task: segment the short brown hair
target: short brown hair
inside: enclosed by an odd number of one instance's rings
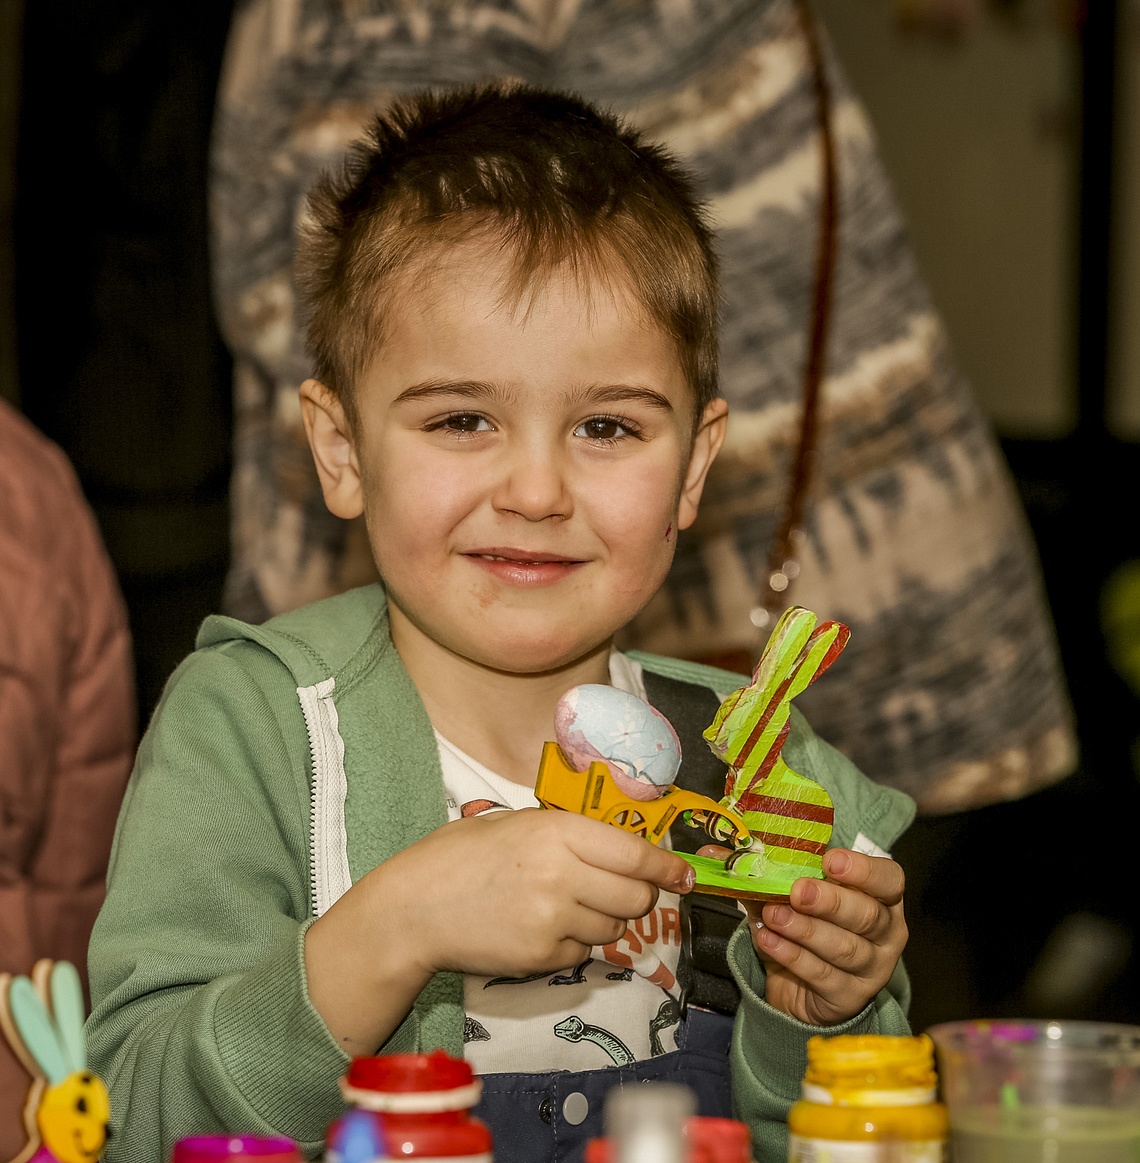
[[[521,85],[494,84],[447,91],[427,91],[400,99],[372,122],[367,137],[355,144],[339,173],[325,175],[309,194],[310,220],[303,226],[297,261],[299,291],[308,314],[308,345],[316,376],[339,397],[351,421],[356,421],[352,389],[383,343],[383,300],[397,278],[439,245],[488,235],[513,251],[520,286],[564,264],[597,275],[622,270],[641,307],[676,342],[682,366],[696,398],[696,417],[717,393],[718,299],[717,268],[711,232],[691,177],[672,156],[617,119],[570,95]]]

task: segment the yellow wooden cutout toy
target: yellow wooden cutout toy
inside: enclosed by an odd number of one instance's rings
[[[737,847],[746,848],[751,840],[749,830],[740,817],[707,797],[669,785],[659,797],[648,800],[633,800],[619,788],[604,761],[592,762],[585,772],[576,771],[567,761],[558,742],[548,742],[544,746],[534,793],[543,807],[575,812],[620,828],[658,844],[679,815],[689,813],[686,821],[727,838]]]

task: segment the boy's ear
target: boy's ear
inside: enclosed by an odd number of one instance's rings
[[[299,389],[301,412],[305,430],[313,455],[326,506],[336,516],[347,519],[359,516],[364,508],[359,465],[351,430],[339,399],[325,385],[314,379],[307,379]]]
[[[679,529],[688,528],[695,521],[708,472],[723,444],[727,430],[728,404],[723,398],[716,398],[707,405],[700,420],[694,440],[679,501],[677,524]]]

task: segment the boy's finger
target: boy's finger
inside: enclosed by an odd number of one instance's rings
[[[823,962],[857,976],[862,976],[872,972],[880,955],[877,945],[865,937],[827,921],[800,913],[788,905],[766,905],[763,914],[764,927],[815,955]]]
[[[621,921],[624,929],[625,921],[644,916],[652,910],[657,903],[659,890],[656,886],[644,880],[622,876],[605,870],[590,868],[583,870],[583,874],[573,892],[579,906]]]
[[[875,857],[845,849],[833,849],[824,855],[824,870],[829,879],[859,889],[888,905],[894,905],[902,900],[905,887],[905,875],[899,863],[885,857]]]
[[[627,925],[626,921],[586,907],[579,906],[570,918],[567,938],[585,947],[578,961],[590,955],[590,950],[596,946],[603,947],[619,940],[626,931]]]
[[[877,943],[888,936],[894,923],[892,909],[873,896],[864,891],[825,881],[803,878],[793,885],[789,901],[793,910],[798,914],[813,918]]]
[[[731,855],[732,849],[716,844],[706,844],[698,849],[696,855],[716,859],[723,859]]]
[[[579,965],[590,955],[591,947],[600,943],[592,938],[597,935],[584,925],[582,934],[575,933],[560,942],[551,957],[544,959],[543,968],[552,973],[560,969]],[[503,976],[512,976],[516,974],[506,974]],[[524,973],[517,976],[526,976]]]
[[[581,822],[571,827],[567,841],[571,849],[580,860],[597,868],[651,883],[663,889],[677,893],[689,893],[695,882],[695,872],[691,865],[672,852],[656,847],[644,839],[609,825],[578,816],[571,818]]]
[[[771,928],[766,927],[755,936],[766,958],[787,969],[801,981],[804,986],[832,1006],[841,1007],[851,1003],[860,988],[860,980],[844,969],[822,958],[815,953]]]

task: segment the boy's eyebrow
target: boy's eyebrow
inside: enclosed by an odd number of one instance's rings
[[[671,402],[663,393],[643,386],[619,383],[614,384],[589,385],[572,394],[571,403],[599,404],[641,403],[653,408],[669,413],[674,410]]]
[[[429,380],[408,387],[395,398],[394,404],[427,399],[437,396],[456,396],[476,399],[485,398],[502,394],[501,390],[491,383],[480,381],[471,381]]]
[[[568,394],[570,405],[598,405],[637,402],[670,414],[674,407],[666,395],[653,389],[638,384],[588,384]],[[403,390],[392,403],[398,404],[441,396],[481,399],[504,396],[502,387],[484,381],[464,380],[429,380],[411,386]]]

